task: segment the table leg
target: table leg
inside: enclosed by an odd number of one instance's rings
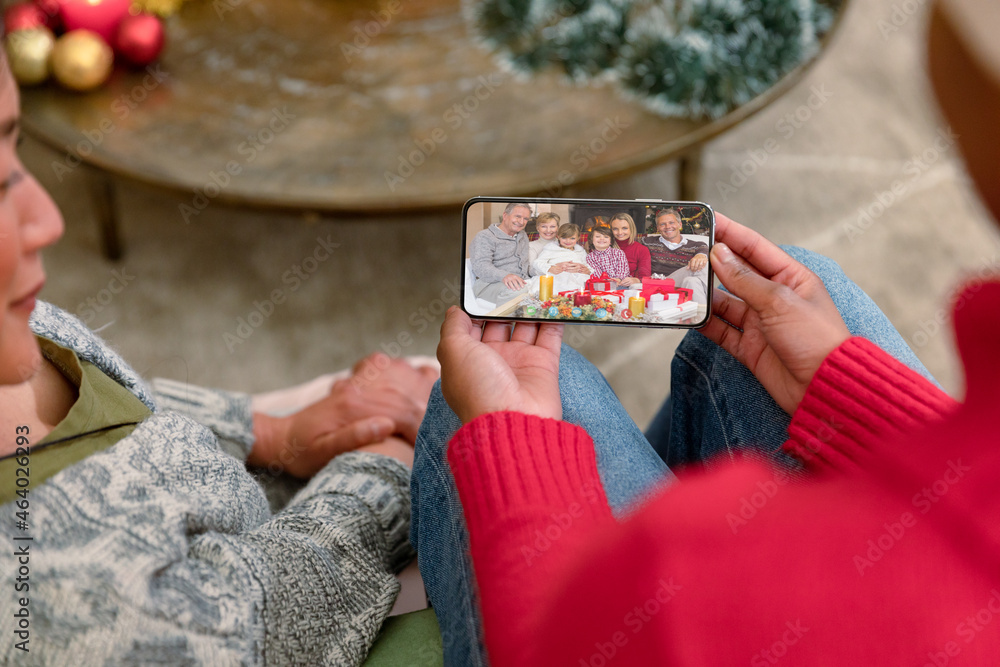
[[[115,184],[112,176],[96,169],[90,168],[91,189],[95,214],[99,228],[100,240],[104,256],[108,259],[114,261],[120,260],[123,256],[123,245],[120,237],[117,212]]]
[[[694,201],[698,200],[698,194],[700,187],[702,147],[698,146],[682,156],[679,162],[678,178],[679,182],[680,199],[686,201]]]

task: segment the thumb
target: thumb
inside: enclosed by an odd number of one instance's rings
[[[713,245],[711,252],[711,264],[714,271],[722,283],[730,292],[744,301],[754,310],[759,312],[768,308],[779,285],[761,275],[750,265],[744,260],[733,252],[726,244],[720,242]]]

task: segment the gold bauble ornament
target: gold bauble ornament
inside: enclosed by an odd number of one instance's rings
[[[52,54],[51,64],[53,73],[59,83],[68,88],[78,91],[88,91],[100,85],[108,78],[113,66],[113,52],[110,46],[97,34],[88,30],[78,29],[66,33],[56,41]]]
[[[49,59],[54,47],[55,39],[53,34],[47,27],[34,27],[16,31],[8,34],[4,39],[4,45],[12,74],[18,83],[27,86],[39,84],[47,79],[50,72]]]

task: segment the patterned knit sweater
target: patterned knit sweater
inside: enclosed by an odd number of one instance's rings
[[[703,242],[690,239],[686,239],[677,249],[670,249],[663,243],[660,236],[650,236],[642,238],[642,243],[649,249],[651,256],[651,272],[668,276],[679,269],[686,267],[692,258],[698,254],[708,254],[709,250],[707,245]]]
[[[113,447],[84,459],[29,490],[29,530],[18,529],[15,502],[0,506],[0,664],[93,665],[358,665],[364,659],[399,591],[394,574],[413,556],[407,538],[410,515],[407,468],[393,459],[365,453],[347,453],[331,461],[281,510],[272,514],[260,485],[246,470],[244,461],[253,442],[249,396],[159,380],[151,391],[124,361],[74,317],[49,304],[39,303],[30,323],[37,334],[72,349],[136,395],[155,413]],[[21,644],[24,623],[12,613],[24,608],[22,597],[28,600],[29,642]]]

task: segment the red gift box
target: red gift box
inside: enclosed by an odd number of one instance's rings
[[[606,272],[602,272],[602,274],[595,278],[593,275],[586,281],[585,286],[586,291],[592,292],[603,291],[613,291],[617,285],[617,282],[611,279]]]
[[[684,303],[693,299],[693,290],[685,288],[676,287],[673,279],[652,279],[648,278],[643,280],[641,295],[649,303],[650,297],[655,294],[662,294],[665,296],[672,294],[678,294],[678,303]]]

